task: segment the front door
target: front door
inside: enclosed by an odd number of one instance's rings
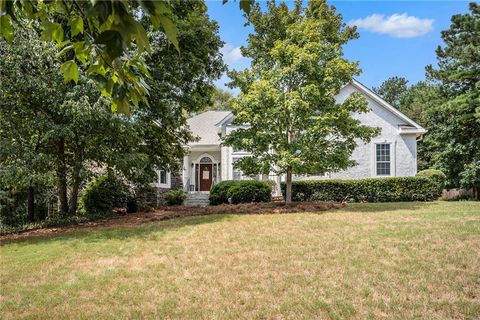
[[[200,175],[200,191],[210,191],[211,186],[212,182],[212,164],[200,164],[200,169],[199,167]]]

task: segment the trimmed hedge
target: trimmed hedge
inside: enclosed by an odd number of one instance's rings
[[[267,183],[262,181],[252,180],[240,180],[228,189],[228,195],[231,200],[232,204],[246,203],[257,202],[270,202],[271,200],[272,187]]]
[[[441,194],[441,189],[437,180],[427,177],[419,176],[413,177],[400,177],[353,179],[323,180],[314,180],[294,181],[292,184],[292,201],[340,201],[363,202],[382,202],[405,201],[431,201],[437,199]],[[281,186],[283,195],[285,196],[286,185],[282,182]]]
[[[267,202],[271,201],[271,197],[272,187],[267,183],[263,181],[253,180],[240,180],[236,181],[230,180],[223,181],[213,187],[209,196],[209,201],[211,205],[216,205],[230,202],[234,204],[257,202]]]
[[[209,197],[209,201],[210,205],[217,205],[225,203],[229,203],[229,199],[228,192],[229,188],[233,186],[237,181],[231,180],[226,180],[214,185],[210,191]]]
[[[434,169],[428,169],[418,172],[416,176],[429,178],[433,180],[437,183],[438,188],[437,190],[439,195],[441,195],[443,190],[444,189],[447,177],[446,176],[442,171]]]
[[[182,190],[170,190],[164,194],[164,201],[165,205],[169,206],[174,205],[182,205],[184,201],[185,201],[187,197],[186,193]]]

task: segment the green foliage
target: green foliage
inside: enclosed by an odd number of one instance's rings
[[[211,189],[209,195],[209,201],[210,205],[217,205],[225,203],[229,203],[229,197],[228,193],[229,189],[238,181],[230,180],[224,180],[226,181],[222,181],[219,183],[214,185]]]
[[[264,181],[252,180],[226,180],[214,185],[210,192],[209,197],[210,205],[215,205],[232,203],[234,204],[256,202],[267,202],[271,201],[272,186],[268,183]]]
[[[167,191],[164,195],[164,204],[168,206],[177,205],[182,205],[186,199],[187,197],[186,193],[182,190],[178,189],[180,190],[173,190]]]
[[[407,85],[409,81],[403,77],[394,76],[389,78],[382,83],[379,88],[373,86],[372,90],[376,93],[392,106],[398,108],[402,100],[408,89]]]
[[[403,113],[416,122],[424,126],[427,125],[427,119],[426,115],[428,110],[437,105],[442,103],[442,97],[440,93],[438,85],[421,81],[409,87],[403,96],[397,108]]]
[[[428,148],[433,166],[443,171],[447,177],[447,186],[480,189],[480,171],[478,167],[480,160],[480,119],[478,115],[480,111],[480,53],[478,49],[480,45],[480,6],[473,2],[470,6],[470,13],[452,15],[450,29],[441,32],[445,46],[437,48],[438,69],[427,65],[427,76],[438,83],[443,101],[430,108],[426,114],[427,128],[429,132],[423,142]]]
[[[420,171],[415,175],[421,177],[426,177],[433,180],[437,184],[438,188],[438,194],[441,194],[445,186],[446,178],[447,178],[445,174],[442,171],[434,169],[428,169]]]
[[[218,23],[209,19],[204,5],[200,2],[192,1],[178,3],[173,7],[180,20],[178,24],[178,37],[182,54],[178,56],[177,52],[171,50],[168,40],[162,37],[162,33],[145,25],[151,44],[151,51],[145,54],[145,60],[149,68],[151,76],[146,82],[151,89],[148,99],[148,104],[141,103],[141,107],[132,111],[132,117],[135,121],[133,130],[141,134],[142,140],[141,150],[144,157],[143,165],[150,171],[154,166],[175,171],[179,169],[177,159],[181,158],[185,151],[184,147],[193,138],[186,124],[188,115],[202,110],[208,105],[214,89],[213,80],[219,77],[225,68],[219,51],[223,44],[218,33]],[[128,175],[130,177],[142,171],[138,170]]]
[[[58,191],[66,196],[60,199],[64,211],[74,214],[77,207],[76,196],[86,182],[93,175],[92,167],[110,168],[118,172],[137,185],[151,183],[155,174],[154,169],[159,167],[174,170],[178,167],[178,160],[185,153],[184,146],[193,138],[185,125],[188,113],[203,109],[208,104],[213,88],[212,80],[220,75],[224,67],[218,50],[223,44],[218,35],[218,25],[209,19],[204,6],[196,1],[181,4],[176,13],[183,19],[178,26],[178,37],[181,41],[182,56],[176,53],[160,31],[148,30],[151,41],[151,52],[144,54],[152,76],[147,83],[153,90],[146,105],[133,110],[131,118],[112,113],[107,109],[109,101],[101,96],[94,83],[86,78],[83,69],[78,68],[78,85],[65,84],[59,70],[61,63],[55,59],[58,50],[41,40],[34,30],[27,28],[17,32],[12,47],[0,40],[0,91],[2,95],[0,102],[0,177],[2,190],[12,189],[19,190],[41,180],[52,180]]]
[[[231,110],[231,101],[233,97],[233,96],[230,92],[223,90],[219,88],[215,88],[213,92],[210,104],[206,109],[207,110],[222,111],[227,111]]]
[[[86,70],[86,75],[95,81],[104,94],[112,97],[112,105],[117,112],[130,113],[130,103],[137,107],[140,100],[146,103],[150,87],[145,82],[150,76],[142,54],[150,49],[150,42],[141,19],[148,19],[150,25],[161,32],[161,38],[167,39],[177,53],[184,54],[181,50],[180,27],[183,21],[179,13],[183,5],[190,6],[195,2],[169,1],[155,1],[132,0],[124,1],[0,1],[0,35],[11,44],[15,35],[15,29],[12,25],[12,21],[19,25],[17,29],[26,27],[33,22],[39,26],[43,40],[54,42],[61,51],[59,55],[67,55],[73,58],[72,62],[62,68],[65,81],[76,80],[73,73],[77,62]],[[239,6],[247,14],[250,10],[254,0],[239,0]],[[197,1],[195,6],[200,12],[205,11],[205,3]]]
[[[271,185],[263,181],[253,180],[239,180],[228,189],[228,196],[230,199],[232,204],[246,203],[257,202],[267,202],[271,201],[271,197],[272,189]]]
[[[69,60],[62,64],[61,68],[60,69],[63,74],[64,78],[64,81],[67,83],[72,80],[76,83],[78,83],[78,67],[74,60]]]
[[[353,94],[340,104],[336,102],[335,97],[345,85],[351,81],[353,76],[360,73],[357,62],[351,62],[344,58],[342,48],[348,41],[358,37],[356,30],[344,24],[340,15],[324,1],[310,1],[305,9],[299,0],[291,11],[285,3],[277,5],[271,0],[267,5],[267,11],[263,12],[258,4],[253,9],[247,20],[254,30],[248,37],[248,46],[242,49],[242,54],[252,60],[250,68],[240,72],[234,71],[228,73],[233,80],[230,86],[239,88],[241,92],[233,101],[232,110],[235,116],[235,125],[249,124],[249,128],[239,128],[227,136],[225,144],[251,153],[253,157],[244,157],[235,165],[247,174],[265,174],[273,170],[278,174],[310,174],[318,172],[332,172],[345,169],[354,164],[349,158],[359,140],[366,142],[378,134],[378,130],[362,125],[351,114],[368,112],[367,101],[358,94]]]
[[[0,225],[12,227],[20,226],[33,221],[40,221],[46,218],[48,214],[48,206],[53,204],[56,200],[51,188],[48,186],[36,184],[35,188],[34,195],[38,200],[34,202],[34,216],[32,221],[29,221],[27,206],[27,201],[28,195],[27,188],[0,192],[3,195],[0,199]]]
[[[419,177],[400,177],[378,178],[359,179],[329,180],[316,180],[294,181],[292,187],[294,201],[338,201],[367,202],[417,201],[431,201],[437,199],[441,194],[441,189],[436,179],[421,176]],[[285,183],[282,183],[282,192],[285,196]]]
[[[86,187],[85,191],[80,200],[81,207],[87,214],[110,213],[113,208],[126,208],[129,197],[129,190],[125,183],[120,179],[112,174],[108,174],[99,177],[95,179]]]

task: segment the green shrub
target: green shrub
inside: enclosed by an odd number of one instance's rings
[[[438,189],[438,193],[441,194],[445,186],[446,181],[447,177],[446,176],[442,171],[435,169],[428,169],[418,172],[416,176],[421,177],[426,177],[432,179],[437,185]]]
[[[323,180],[316,180],[294,181],[292,184],[292,201],[341,201],[364,202],[381,202],[404,201],[430,201],[438,198],[441,194],[438,184],[435,180],[425,177],[420,176],[418,177],[400,177],[353,179]],[[285,182],[280,185],[285,196]]]
[[[209,196],[209,201],[210,205],[218,205],[224,203],[229,203],[229,197],[228,192],[230,187],[234,185],[238,181],[230,180],[226,180],[214,185],[211,190]]]
[[[139,205],[138,207],[138,202],[136,197],[132,195],[129,195],[127,199],[126,206],[127,209],[127,213],[134,213],[138,211]]]
[[[186,193],[182,190],[170,190],[164,194],[164,204],[168,206],[175,205],[182,205],[184,201],[185,201],[187,197]]]
[[[255,180],[240,180],[231,186],[228,191],[228,196],[231,200],[232,204],[246,203],[257,202],[267,202],[271,201],[271,197],[272,187],[267,182]]]
[[[94,180],[87,186],[85,191],[80,200],[80,206],[84,209],[87,214],[110,213],[113,208],[126,208],[129,195],[129,190],[126,184],[120,179],[111,174],[102,176]]]
[[[252,180],[226,180],[214,185],[210,192],[209,199],[210,205],[218,205],[224,203],[229,203],[229,199],[233,204],[256,202],[266,202],[271,201],[271,196],[272,188],[270,184],[264,181]]]

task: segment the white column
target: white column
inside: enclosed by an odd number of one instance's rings
[[[229,147],[225,146],[222,146],[221,149],[221,181],[228,180],[229,180],[229,162],[231,162],[229,155]]]
[[[189,155],[185,155],[183,159],[183,177],[182,175],[183,181],[183,185],[184,191],[189,191],[189,180],[191,167],[190,164],[190,157]]]

